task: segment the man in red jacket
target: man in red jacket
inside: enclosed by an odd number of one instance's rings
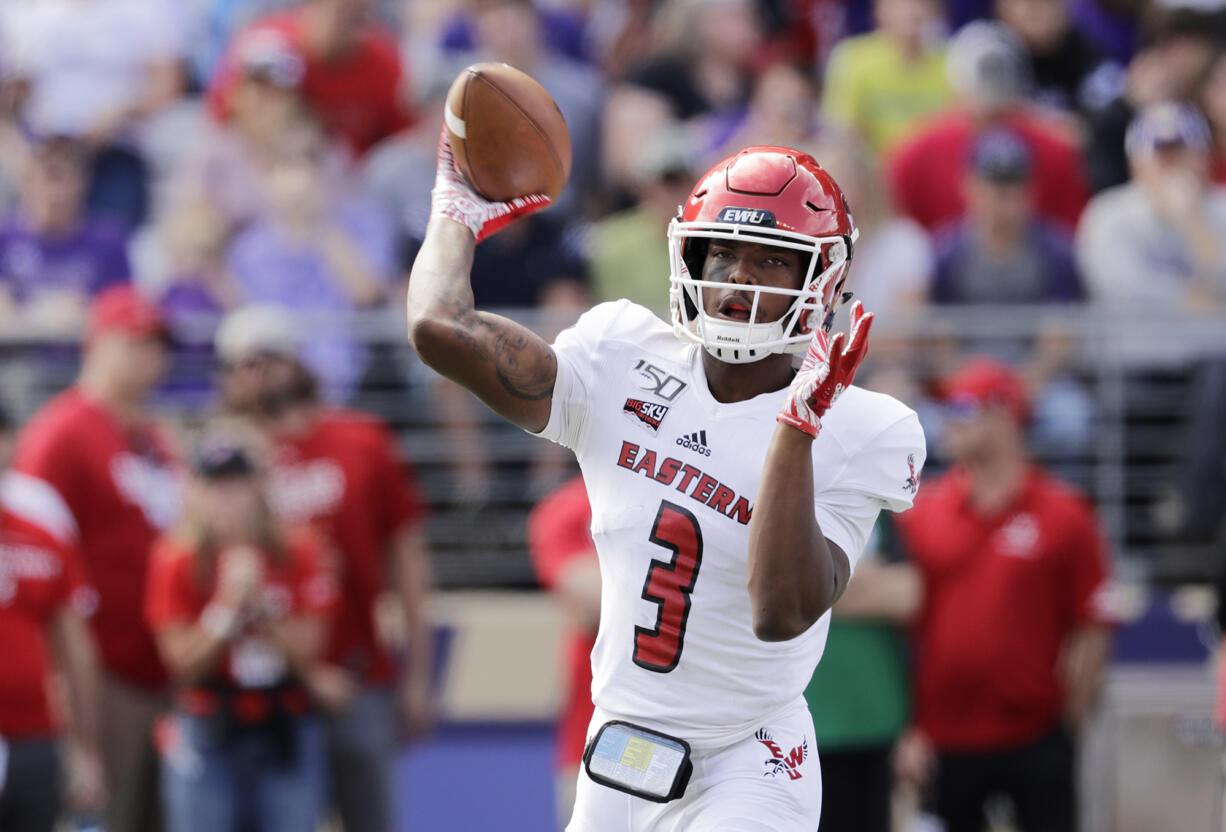
[[[214,117],[224,121],[229,115],[230,99],[243,76],[242,55],[256,44],[274,44],[299,54],[306,68],[300,91],[328,132],[342,139],[357,156],[365,153],[371,146],[409,125],[407,86],[395,40],[370,22],[371,0],[305,0],[292,9],[261,19],[239,34],[208,86],[208,105]]]
[[[27,513],[36,512],[47,529],[79,550],[87,580],[97,589],[98,607],[91,620],[102,662],[100,741],[110,797],[106,823],[109,832],[137,832],[159,828],[157,759],[152,743],[152,725],[164,703],[165,674],[143,614],[142,599],[151,545],[160,531],[175,521],[180,505],[175,458],[164,435],[147,412],[147,398],[162,377],[166,364],[165,329],[157,309],[129,286],[108,289],[92,304],[79,382],[47,404],[22,430],[5,486],[5,501]]]
[[[1054,119],[1042,115],[1025,101],[1029,73],[1020,40],[1001,24],[978,21],[964,26],[952,40],[947,61],[951,84],[960,97],[958,106],[920,126],[911,138],[901,141],[887,161],[887,176],[897,207],[932,232],[962,218],[967,208],[962,188],[965,169],[977,136],[988,128],[1004,128],[1017,135],[1027,146],[1033,163],[1031,196],[1037,216],[1072,232],[1089,195],[1082,157],[1068,130]]]
[[[223,366],[222,395],[225,410],[252,423],[268,441],[270,502],[283,522],[313,526],[330,548],[341,591],[324,660],[306,681],[329,714],[328,736],[333,801],[347,832],[383,832],[391,827],[392,777],[398,737],[422,734],[431,723],[431,641],[423,604],[430,580],[424,526],[425,508],[388,426],[368,414],[326,407],[318,400],[316,379],[298,358],[299,340],[294,322],[280,306],[247,306],[228,315],[217,332],[216,349]],[[378,623],[389,607],[405,622],[404,662],[398,664]]]
[[[951,419],[947,441],[955,467],[923,488],[913,509],[897,518],[911,558],[922,574],[926,596],[915,629],[915,727],[897,751],[901,776],[919,783],[935,776],[935,809],[949,832],[982,832],[985,802],[998,794],[1011,798],[1020,832],[1072,832],[1076,827],[1074,740],[1095,704],[1109,649],[1109,624],[1105,601],[1107,554],[1095,513],[1085,498],[1029,460],[1022,433],[1028,409],[1021,378],[1006,365],[981,358],[966,365],[945,384]]]

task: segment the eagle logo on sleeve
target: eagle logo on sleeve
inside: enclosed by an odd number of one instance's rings
[[[763,776],[773,778],[784,772],[790,780],[797,780],[802,778],[803,774],[799,769],[808,757],[808,744],[807,737],[803,739],[801,744],[795,747],[785,756],[782,749],[767,729],[758,729],[754,737],[770,751],[771,757],[763,762],[766,767]]]
[[[909,454],[907,458],[907,464],[910,472],[903,486],[903,490],[912,495],[917,493],[921,475],[916,471],[914,454]]]

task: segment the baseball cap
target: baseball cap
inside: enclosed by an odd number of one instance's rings
[[[296,89],[302,83],[306,70],[305,62],[301,55],[295,50],[282,33],[270,30],[255,30],[244,36],[237,47],[237,60],[246,78],[265,82],[283,89]]]
[[[971,418],[986,407],[993,406],[1005,407],[1018,424],[1024,424],[1029,416],[1029,401],[1021,377],[1013,368],[995,359],[981,357],[970,360],[941,383],[942,398],[956,416],[961,414],[966,418]]]
[[[300,341],[296,323],[291,314],[283,307],[271,304],[255,304],[240,308],[228,314],[221,322],[215,334],[215,350],[220,360],[230,365],[256,355],[275,355],[297,359]]]
[[[198,446],[193,467],[196,474],[202,478],[215,479],[249,476],[257,470],[251,457],[241,444],[224,435],[205,436]]]
[[[1024,96],[1030,84],[1030,71],[1023,44],[1016,34],[1002,24],[982,20],[965,24],[951,39],[947,54],[947,76],[953,89],[986,107],[1003,107]]]
[[[1141,110],[1128,127],[1125,139],[1125,149],[1129,157],[1146,157],[1158,150],[1177,146],[1195,150],[1207,150],[1210,146],[1210,132],[1205,119],[1197,109],[1188,104],[1168,101],[1150,105]]]
[[[87,327],[86,341],[90,341],[107,333],[120,333],[132,336],[169,338],[169,332],[166,322],[157,306],[147,299],[132,285],[113,286],[99,294],[91,305]]]
[[[973,144],[970,156],[970,167],[979,175],[986,179],[996,182],[1020,182],[1028,179],[1031,171],[1031,154],[1025,142],[1015,133],[1006,129],[993,129],[982,132]]]

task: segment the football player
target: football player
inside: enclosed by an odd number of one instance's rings
[[[829,324],[842,299],[857,231],[839,186],[809,155],[783,147],[750,147],[720,162],[702,177],[668,229],[671,264],[671,325],[628,300],[597,305],[550,345],[516,322],[474,309],[468,276],[475,244],[515,219],[549,203],[540,195],[494,204],[478,195],[458,172],[444,132],[427,236],[411,272],[408,301],[410,339],[423,362],[468,388],[512,423],[575,451],[587,484],[602,578],[601,618],[592,658],[594,711],[571,830],[810,831],[818,826],[821,800],[818,761],[803,692],[824,647],[831,608],[845,588],[880,510],[910,507],[925,452],[923,433],[914,412],[887,396],[850,386],[865,352],[872,315],[853,305],[849,332],[828,336]],[[807,352],[798,369],[792,361],[795,352]]]

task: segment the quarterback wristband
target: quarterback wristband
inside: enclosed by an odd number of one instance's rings
[[[665,803],[683,797],[693,770],[690,745],[684,740],[625,721],[616,720],[604,723],[587,745],[582,759],[589,778],[596,783],[655,803]]]

